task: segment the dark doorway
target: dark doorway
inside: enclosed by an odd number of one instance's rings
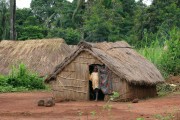
[[[92,85],[92,81],[89,80],[89,98],[90,100],[94,100],[95,98],[95,96]]]
[[[92,85],[92,81],[89,80],[89,99],[91,100],[95,100],[95,91],[93,89]],[[92,64],[90,65],[89,66],[89,73],[90,75],[93,71],[95,66],[103,66],[105,65],[96,64]],[[99,88],[98,96],[98,100],[103,101],[104,100],[104,96],[105,96],[101,90]]]

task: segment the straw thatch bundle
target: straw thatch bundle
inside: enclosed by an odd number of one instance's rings
[[[99,60],[103,63],[112,71],[122,79],[123,79],[130,83],[136,84],[155,85],[155,84],[163,82],[164,80],[162,76],[158,70],[151,62],[147,60],[136,52],[136,51],[132,49],[130,45],[127,43],[123,41],[119,41],[114,43],[110,42],[94,43],[80,42],[76,51],[67,57],[62,63],[57,66],[53,72],[46,80],[46,82],[48,82],[52,80],[56,80],[57,75],[61,72],[66,65],[70,64],[72,60],[76,58],[82,51],[86,51],[90,53]]]
[[[75,50],[79,47],[76,45],[68,45],[70,49]]]
[[[12,41],[4,40],[0,42],[0,74],[7,74],[9,71],[12,65],[17,65],[15,64],[23,63],[30,69],[34,71],[39,73],[42,76],[50,73],[57,64],[61,63],[64,58],[72,52],[72,48],[71,50],[68,45],[65,43],[63,39],[44,39],[42,40],[37,40],[17,41]]]

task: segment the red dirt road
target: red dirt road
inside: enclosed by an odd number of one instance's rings
[[[102,108],[105,104],[105,102],[96,102],[92,101],[84,102],[86,101],[76,102],[78,101],[69,102],[55,103],[57,104],[53,107],[38,107],[37,105],[37,101],[42,98],[50,97],[53,96],[49,93],[45,92],[30,92],[28,93],[6,93],[0,94],[0,120],[36,120],[34,119],[43,120],[135,120],[138,118],[143,118],[146,120],[156,120],[155,115],[156,117],[159,113],[160,114],[164,116],[170,116],[170,113],[176,117],[172,118],[175,120],[180,120],[180,94],[175,94],[164,97],[159,98],[155,98],[139,101],[140,102],[134,104],[130,102],[123,103],[121,102],[111,102],[112,107],[109,111]]]

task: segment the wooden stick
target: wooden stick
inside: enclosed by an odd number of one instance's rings
[[[82,88],[86,86],[79,86],[67,85],[62,86],[65,87],[73,87]],[[62,87],[61,85],[60,87]]]
[[[89,64],[90,63],[84,62],[73,61],[73,63],[85,64]]]
[[[109,48],[105,51],[117,48],[127,48],[134,49],[131,47],[113,47]]]
[[[79,91],[71,89],[63,88],[64,90],[73,91],[75,92],[87,94],[87,92]],[[66,91],[57,90],[53,89],[53,91],[65,92]]]
[[[60,77],[64,79],[70,80],[74,80],[86,82],[87,80],[78,79],[74,78],[68,78],[61,76],[57,76]]]
[[[87,57],[79,56],[79,58],[91,59],[95,59],[92,57],[87,58],[89,57]]]
[[[52,91],[64,92],[64,91],[52,89]]]

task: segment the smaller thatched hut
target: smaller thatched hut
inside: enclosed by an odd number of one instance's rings
[[[31,71],[39,73],[42,76],[46,75],[51,73],[54,67],[61,62],[67,56],[73,51],[64,41],[63,39],[43,39],[39,40],[32,40],[20,41],[16,41],[4,40],[0,42],[0,74],[4,74],[4,75],[8,74],[8,73],[13,65],[17,65],[21,63],[24,63]]]
[[[156,90],[156,84],[164,81],[163,77],[155,66],[150,62],[140,55],[129,45],[123,41],[113,43],[111,42],[94,43],[80,42],[75,52],[65,58],[63,62],[58,65],[53,72],[45,81],[46,83],[50,83],[56,99],[56,101],[65,100],[90,100],[92,91],[91,83],[89,80],[89,76],[94,66],[98,66],[102,70],[104,69],[105,71],[100,71],[100,76],[102,74],[106,74],[108,79],[107,84],[110,90],[110,92],[104,94],[103,87],[101,94],[98,96],[104,99],[104,96],[108,96],[113,91],[120,92],[120,100],[128,100],[136,98],[142,99],[140,98],[152,97],[157,95]],[[100,80],[100,85],[102,82]]]

